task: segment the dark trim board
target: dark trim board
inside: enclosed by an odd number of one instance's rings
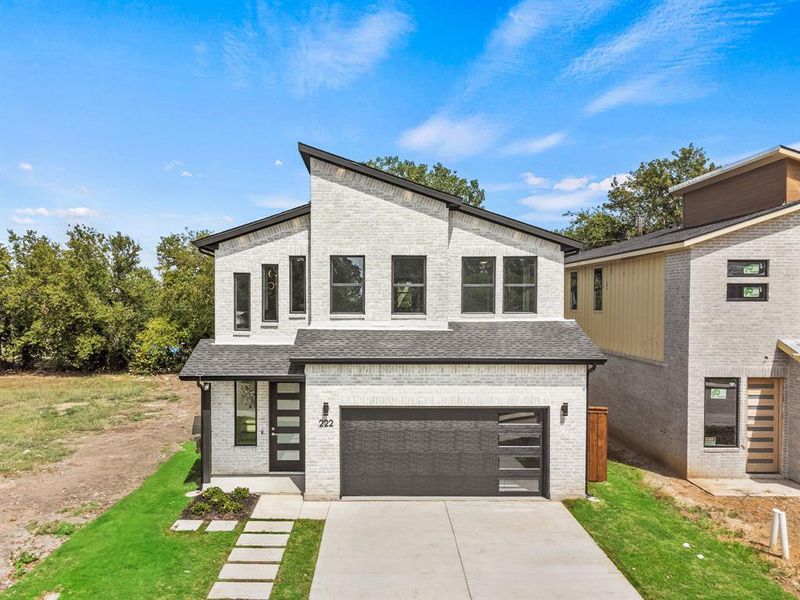
[[[299,357],[292,357],[292,362],[300,364],[575,364],[594,365],[607,363],[607,359],[588,360],[584,359],[512,358],[500,358],[496,359],[485,357],[478,358],[412,357],[393,358],[369,357],[322,358],[316,357],[309,358]]]
[[[207,375],[202,373],[197,375],[179,375],[179,380],[184,381],[226,381],[263,380],[293,382],[304,382],[306,377],[302,374],[255,374],[233,375]]]

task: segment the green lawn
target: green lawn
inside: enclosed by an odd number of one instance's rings
[[[156,400],[178,399],[173,392],[161,388],[156,379],[129,375],[62,376],[20,375],[0,376],[0,474],[17,472],[60,460],[70,453],[67,440],[80,432],[99,431],[112,426],[147,418],[150,414],[147,404]]]
[[[309,595],[320,546],[325,521],[317,520],[307,520],[301,519],[296,522],[291,533],[271,595],[271,600],[296,600],[307,599]]]
[[[645,599],[676,599],[701,598],[705,600],[755,599],[762,600],[792,598],[767,576],[770,566],[750,548],[735,542],[722,541],[712,532],[686,519],[669,499],[659,497],[643,482],[640,470],[619,463],[609,462],[608,482],[590,485],[590,492],[601,501],[575,500],[565,504]],[[687,549],[682,545],[687,542],[692,546]]]
[[[168,530],[189,500],[183,494],[197,486],[186,480],[195,467],[197,456],[190,443],[182,449],[169,459],[135,491],[112,507],[96,520],[74,533],[68,541],[0,596],[4,600],[18,599],[35,600],[48,591],[62,591],[61,600],[88,599],[204,599],[240,532],[190,533],[174,533]]]

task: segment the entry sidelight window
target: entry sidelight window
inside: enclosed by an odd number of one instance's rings
[[[392,312],[403,314],[425,314],[426,274],[426,258],[422,256],[392,256]]]
[[[537,308],[537,292],[536,288],[537,280],[537,257],[503,257],[503,291],[504,313],[535,313]]]
[[[462,313],[495,313],[495,257],[462,257]]]
[[[278,321],[278,265],[274,264],[264,264],[262,267],[262,321],[269,322],[274,322]]]
[[[257,396],[256,392],[257,386],[255,381],[235,381],[235,405],[234,409],[235,445],[240,446],[255,446],[257,442],[257,405],[256,407]]]
[[[736,447],[738,438],[738,402],[739,380],[734,378],[705,378],[705,409],[704,446],[709,448],[718,447]]]
[[[306,313],[306,256],[290,256],[290,313]]]
[[[331,313],[352,314],[364,314],[364,283],[365,261],[364,256],[331,256],[331,308]]]
[[[240,331],[245,331],[250,329],[250,273],[234,273],[234,329]]]

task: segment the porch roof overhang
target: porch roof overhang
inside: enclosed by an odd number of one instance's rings
[[[182,380],[242,380],[255,379],[288,380],[304,380],[303,367],[293,365],[289,358],[293,345],[217,344],[213,339],[200,340],[178,376]]]
[[[778,339],[777,347],[795,360],[800,362],[800,338],[788,339],[789,338]]]

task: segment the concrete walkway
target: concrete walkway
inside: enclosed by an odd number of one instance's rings
[[[311,592],[311,600],[372,600],[389,599],[486,600],[552,598],[583,599],[638,599],[639,595],[562,504],[553,502],[445,501],[405,502],[333,502],[329,511]]]

